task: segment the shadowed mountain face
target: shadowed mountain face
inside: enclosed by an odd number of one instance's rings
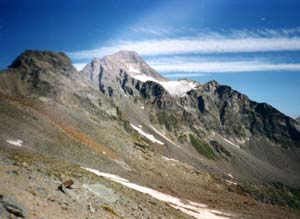
[[[56,53],[48,51],[44,52],[34,51],[26,51],[14,60],[7,71],[2,72],[1,89],[2,93],[12,92],[9,94],[16,95],[23,94],[28,95],[32,95],[36,94],[37,96],[41,95],[54,96],[56,95],[55,91],[57,86],[53,83],[55,78],[59,81],[58,78],[63,76],[66,77],[70,75],[74,72],[76,72],[75,68],[73,67],[69,58],[65,54],[61,53]],[[53,77],[53,80],[47,80]]]
[[[300,180],[300,126],[297,121],[283,114],[268,104],[256,102],[228,86],[221,85],[214,81],[203,84],[189,80],[169,81],[153,69],[136,52],[122,51],[99,59],[95,58],[80,72],[76,71],[66,54],[47,51],[26,51],[15,60],[8,69],[0,72],[0,115],[1,125],[0,142],[24,142],[24,149],[82,166],[98,168],[104,171],[117,174],[153,188],[170,188],[165,192],[176,191],[176,196],[193,198],[192,193],[187,194],[183,185],[188,184],[197,191],[203,188],[197,184],[199,179],[191,177],[187,183],[185,172],[189,168],[201,171],[218,178],[235,180],[241,187],[248,183],[257,183],[261,185],[277,183],[284,186],[298,187]],[[278,203],[270,197],[266,197],[258,190],[253,196],[261,201]],[[168,172],[169,165],[158,166],[167,161],[176,161],[174,172]],[[174,176],[173,185],[169,185],[170,175]],[[4,150],[11,150],[7,143]],[[165,171],[166,175],[162,177],[160,171]],[[197,172],[192,173],[197,176]]]
[[[249,99],[248,97],[232,89],[231,87],[217,84],[217,83],[213,81],[206,84],[200,88],[189,92],[188,97],[194,99],[193,102],[198,101],[198,108],[205,124],[205,118],[210,118],[210,120],[215,126],[215,130],[220,130],[222,134],[231,139],[239,139],[243,141],[250,138],[252,136],[256,136],[265,137],[279,144],[284,147],[288,147],[292,146],[299,147],[300,137],[299,127],[294,120],[287,116],[286,116],[268,104],[262,103],[258,103]]]

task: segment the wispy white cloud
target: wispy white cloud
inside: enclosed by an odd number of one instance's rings
[[[188,73],[192,72],[191,74],[187,74],[187,76],[195,76],[194,72],[201,73],[215,73],[242,72],[273,71],[300,71],[300,64],[282,63],[270,63],[266,62],[246,61],[242,62],[238,61],[236,62],[214,62],[196,63],[192,62],[178,63],[178,64],[173,62],[160,64],[160,63],[149,63],[153,68],[160,72],[188,72]]]
[[[83,59],[88,60],[94,57],[102,57],[106,55],[114,53],[120,50],[132,50],[137,51],[140,55],[144,55],[149,64],[158,71],[165,74],[169,72],[168,77],[191,77],[202,76],[211,73],[268,71],[300,71],[300,64],[296,63],[286,63],[283,59],[275,62],[266,57],[259,59],[248,58],[242,55],[247,53],[264,52],[300,51],[300,27],[274,30],[275,29],[239,30],[229,30],[221,32],[201,31],[191,28],[182,28],[174,29],[173,27],[149,28],[140,27],[133,30],[155,35],[159,38],[136,41],[121,41],[113,42],[109,45],[90,50],[86,50],[71,52],[69,54],[73,59],[79,62],[73,65],[80,71],[86,63],[78,63]],[[164,37],[175,32],[185,32],[193,37]],[[189,56],[192,54],[212,54],[215,56],[209,59],[197,56]],[[230,58],[227,53],[238,54],[238,57],[244,57],[243,59],[235,58]],[[168,55],[164,57],[158,57],[161,55]],[[226,54],[221,56],[221,59],[219,54]],[[183,54],[187,56],[180,56]]]
[[[86,63],[74,63],[73,66],[79,71],[80,71],[88,64]]]
[[[200,77],[207,76],[210,74],[198,73],[172,73],[170,74],[163,74],[164,77],[171,78],[187,78]]]
[[[170,27],[155,27],[157,28],[149,27],[142,26],[140,27],[134,27],[129,30],[133,32],[133,33],[146,34],[146,35],[159,36],[163,36],[168,35],[172,32],[172,28]]]
[[[189,35],[193,35],[203,33],[207,33],[208,30],[206,31],[195,28],[189,27],[183,27],[163,26],[146,26],[142,25],[144,26],[136,26],[130,29],[134,34],[136,33],[159,37],[172,37],[180,35],[184,35],[188,36]]]
[[[257,72],[280,71],[300,71],[300,64],[296,63],[274,63],[263,60],[251,61],[252,60],[244,61],[218,61],[214,62],[203,59],[198,60],[195,58],[186,57],[182,58],[178,57],[172,58],[164,58],[152,59],[147,62],[152,67],[157,71],[163,74],[168,77],[191,77],[206,76],[212,73],[228,73]],[[78,71],[82,70],[87,63],[77,63],[73,64]]]
[[[148,34],[157,35],[157,37],[166,37],[166,38],[170,37],[172,38],[178,36],[192,36],[212,38],[216,37],[219,38],[228,38],[251,37],[279,37],[277,38],[284,37],[294,37],[300,35],[300,27],[290,28],[272,29],[268,28],[254,29],[223,29],[218,32],[212,31],[208,29],[202,29],[190,27],[184,27],[162,26],[155,27],[147,26],[149,27],[142,26],[138,27],[134,27],[129,30],[135,33],[141,33]],[[260,19],[265,19],[264,17]]]
[[[110,45],[88,50],[69,52],[69,55],[74,59],[89,59],[95,57],[99,57],[116,52],[123,49],[128,50],[133,50],[144,56],[169,55],[182,54],[209,54],[232,53],[266,52],[283,51],[300,51],[300,28],[299,27],[292,29],[282,29],[278,30],[268,29],[261,29],[253,31],[241,30],[237,30],[224,33],[210,32],[199,32],[196,37],[182,37],[160,38],[135,41],[120,41],[112,42]]]
[[[223,58],[216,61],[212,61],[212,59],[185,56],[181,57],[176,55],[175,57],[161,58],[152,58],[147,61],[153,68],[162,73],[167,72],[183,72],[183,74],[189,73],[190,76],[196,73],[219,73],[238,72],[277,71],[300,71],[300,63],[271,62],[265,59],[255,59],[257,60],[249,59],[244,59],[246,58],[240,60],[235,58]]]

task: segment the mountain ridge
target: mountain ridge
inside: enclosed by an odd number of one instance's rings
[[[206,103],[211,105],[215,96],[220,97],[227,99],[232,98],[241,98],[241,102],[247,101],[250,108],[254,106],[253,113],[259,113],[260,117],[264,117],[264,113],[268,114],[268,112],[278,115],[282,121],[280,122],[284,122],[287,124],[294,123],[294,121],[283,114],[274,108],[267,104],[263,103],[259,103],[249,100],[249,98],[242,94],[234,90],[228,86],[220,85],[215,81],[213,80],[201,86],[200,83],[189,84],[193,82],[191,82],[183,89],[181,88],[184,92],[179,95],[174,95],[177,96],[184,97],[187,93],[191,96],[195,95],[200,97],[193,97],[197,99],[193,102],[198,101],[198,105],[199,109],[203,113],[205,107],[204,104],[203,95],[205,95],[211,103]],[[161,82],[158,80],[149,78],[145,78],[148,80],[141,80],[140,78],[145,79],[142,77],[136,77],[133,75],[128,74],[127,79],[124,79],[122,83],[122,88],[125,88],[130,91],[131,94],[135,90],[140,90],[136,89],[139,85],[140,82],[145,82],[150,80],[155,83],[159,83],[169,93],[173,96],[171,90],[179,90],[180,88],[180,84],[175,84],[175,86],[168,89],[167,84],[174,83],[179,83],[170,81],[166,82]],[[253,125],[248,124],[248,129],[252,130],[256,127],[256,130],[261,129],[262,131],[265,129],[272,128],[270,124],[262,122],[265,127],[257,127],[255,120]],[[126,86],[130,83],[125,83],[130,77],[134,80],[136,79],[139,81],[135,87],[131,85],[132,86]],[[223,108],[219,110],[224,112],[220,112],[220,120],[224,120],[224,115],[227,102],[225,101]],[[295,128],[291,127],[291,131],[296,133],[300,131]],[[296,135],[294,140],[299,141],[299,134]],[[132,53],[127,51],[122,51],[122,56],[127,53]],[[151,91],[155,93],[155,90],[158,90],[158,86]],[[144,93],[143,96],[146,97],[144,88],[142,91]],[[116,53],[118,58],[120,53]],[[198,91],[198,95],[196,90],[201,90],[201,92]],[[180,82],[184,82],[187,80],[183,80]],[[271,133],[271,130],[267,131],[267,132]],[[219,122],[224,123],[224,121],[219,121]],[[287,133],[283,135],[290,135]],[[137,57],[136,53],[133,54]],[[160,73],[156,73],[157,76]],[[148,76],[146,74],[142,76]],[[156,97],[161,98],[162,96]],[[273,136],[268,135],[272,138]],[[113,89],[116,90],[117,88]],[[126,71],[125,74],[126,76]],[[267,134],[269,133],[264,133]]]
[[[269,105],[252,101],[246,96],[231,88],[213,81],[185,90],[184,95],[174,95],[163,85],[170,82],[157,79],[143,81],[135,78],[137,72],[129,73],[120,67],[125,67],[124,60],[114,61],[113,67],[101,62],[94,69],[91,64],[82,72],[78,72],[64,54],[41,51],[27,51],[13,62],[10,68],[0,72],[0,127],[1,157],[19,150],[18,155],[29,152],[47,156],[82,167],[87,167],[118,175],[144,186],[178,197],[208,204],[222,202],[225,209],[232,209],[240,217],[245,214],[240,209],[232,208],[244,202],[251,203],[252,197],[262,202],[294,206],[295,200],[286,194],[290,192],[296,194],[299,183],[299,131],[296,121],[284,115]],[[273,206],[257,204],[257,211],[246,210],[250,216],[268,211],[267,215],[274,215]],[[136,201],[136,197],[121,193],[127,200]],[[121,212],[128,212],[126,205],[117,205]],[[22,147],[14,148],[9,142],[18,142]],[[90,77],[95,69],[99,72],[95,79]],[[149,213],[137,210],[139,217]],[[84,184],[92,184],[80,177],[80,182]],[[176,214],[169,209],[164,209],[176,218]],[[148,204],[141,201],[147,209],[151,209]],[[150,69],[150,73],[159,74]],[[105,185],[112,185],[105,180]],[[269,189],[276,192],[270,194]]]

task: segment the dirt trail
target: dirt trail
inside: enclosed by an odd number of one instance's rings
[[[0,100],[3,100],[13,104],[20,104],[25,107],[26,107],[42,116],[47,118],[47,119],[50,123],[64,132],[71,137],[80,142],[88,146],[114,160],[119,160],[119,158],[110,150],[106,147],[96,142],[84,134],[70,126],[68,126],[55,118],[49,113],[42,109],[37,108],[34,104],[28,101],[24,100],[24,98],[20,97],[15,97],[0,95]]]

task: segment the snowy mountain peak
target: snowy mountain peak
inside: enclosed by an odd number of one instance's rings
[[[158,73],[145,62],[137,53],[133,51],[122,50],[114,54],[105,56],[101,59],[95,58],[80,72],[96,84],[99,82],[99,78],[103,76],[110,81],[114,81],[118,77],[121,72],[123,73],[125,72],[130,77],[142,82],[152,81],[161,85],[170,95],[174,96],[178,96],[182,97],[189,91],[196,88],[200,84],[193,81],[185,80],[173,81],[169,81]]]
[[[112,57],[112,58],[128,62],[129,63],[141,63],[145,61],[138,55],[139,54],[134,51],[120,50],[120,51],[109,56],[105,56],[108,57]]]
[[[136,52],[132,51],[122,50],[118,52],[111,55],[107,55],[100,59],[95,57],[90,64],[86,65],[82,72],[86,76],[93,80],[97,80],[97,75],[99,75],[100,65],[105,71],[110,72],[110,75],[114,75],[119,74],[120,71],[125,72],[131,77],[140,76],[144,76],[151,77],[157,80],[162,81],[167,81],[167,79],[162,76],[148,65]]]

